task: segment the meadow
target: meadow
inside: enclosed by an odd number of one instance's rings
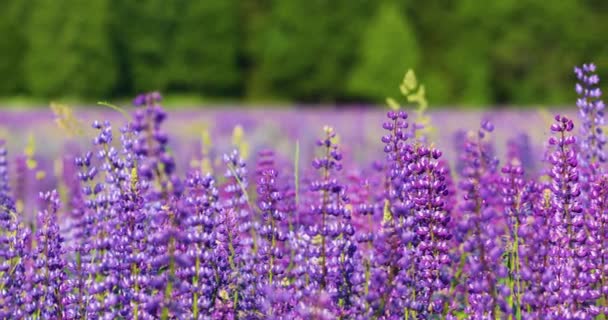
[[[608,311],[608,178],[605,163],[604,106],[595,65],[587,64],[574,68],[572,96],[577,108],[555,114],[546,110],[478,112],[428,111],[425,88],[410,71],[399,86],[402,97],[388,100],[386,110],[358,109],[275,109],[271,110],[225,109],[166,111],[159,92],[142,93],[128,107],[102,103],[95,109],[76,109],[53,103],[50,110],[0,111],[0,244],[0,319],[604,319]]]

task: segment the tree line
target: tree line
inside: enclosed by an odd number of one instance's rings
[[[571,103],[574,95],[571,86],[573,74],[564,67],[592,60],[600,66],[608,64],[608,43],[600,37],[608,32],[607,16],[608,2],[600,0],[576,1],[502,0],[498,1],[458,0],[399,1],[395,0],[172,0],[2,0],[0,4],[0,96],[22,95],[42,98],[71,97],[96,99],[132,96],[136,92],[152,90],[251,101],[281,100],[311,102],[380,102],[387,96],[398,96],[398,84],[407,68],[414,68],[426,86],[432,104],[455,104],[468,105],[501,104]]]

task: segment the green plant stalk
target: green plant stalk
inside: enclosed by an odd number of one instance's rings
[[[121,113],[124,118],[128,121],[132,121],[132,119],[129,113],[125,110],[113,104],[104,101],[101,101],[97,102],[98,105],[105,106],[110,108]]]
[[[193,316],[194,319],[197,319],[199,315],[198,298],[198,293],[195,289],[195,291],[193,294],[192,308]],[[200,260],[198,256],[197,256],[195,260],[195,274],[193,278],[193,285],[196,289],[198,287],[199,279],[200,264]]]
[[[271,252],[269,264],[269,283],[272,284],[273,282],[273,270],[275,257],[274,254],[274,249],[276,246],[276,239],[274,229],[275,231],[276,225],[274,218],[270,214],[271,218],[271,224],[273,232],[272,234],[271,245]]]
[[[328,195],[327,190],[323,190],[322,199],[322,204],[321,208],[322,212],[322,217],[321,240],[321,264],[322,272],[321,285],[321,289],[325,289],[326,281],[327,270],[326,261],[326,239],[324,233],[326,222],[326,208],[328,200]],[[323,179],[324,183],[328,180],[329,176],[329,169],[326,167],[324,167],[323,175]],[[326,151],[325,158],[329,158],[330,154],[330,148],[327,146]]]
[[[294,213],[296,214],[299,203],[299,161],[300,155],[299,140],[296,140],[295,152],[294,159],[294,176],[295,182],[294,180],[295,196],[295,212],[294,212],[290,212],[288,216],[289,231],[294,233],[293,219]],[[293,261],[295,257],[295,248],[290,244],[290,257],[289,264],[287,268],[288,274],[295,266]]]
[[[250,198],[246,189],[240,178],[238,176],[235,169],[234,168],[231,164],[228,164],[227,166],[232,175],[235,179],[245,198],[249,208],[250,208],[251,212],[254,212],[254,207],[251,202]],[[258,247],[257,242],[257,233],[255,229],[256,228],[251,227],[249,230],[252,238],[253,243],[253,253],[256,254],[257,252]]]
[[[170,301],[173,288],[173,280],[175,276],[175,258],[174,254],[175,248],[175,239],[172,237],[169,241],[169,253],[170,257],[169,268],[169,277],[164,296],[165,301],[165,305],[162,312],[161,319],[166,320],[169,318],[169,309],[166,304]]]
[[[137,300],[134,300],[133,312],[133,316],[134,320],[138,320],[139,318],[139,304]],[[131,271],[134,276],[134,279],[137,279],[139,275],[139,269],[136,264],[133,263],[131,266]],[[139,289],[140,290],[138,281],[137,283],[136,281],[134,291],[135,289],[136,297],[139,293]]]

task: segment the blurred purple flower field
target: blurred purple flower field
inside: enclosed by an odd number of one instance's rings
[[[294,141],[299,141],[303,159],[310,159],[316,138],[325,124],[334,127],[341,141],[346,141],[349,158],[360,164],[375,160],[382,129],[376,124],[381,123],[386,114],[386,110],[354,109],[239,109],[202,109],[169,110],[165,128],[172,138],[168,144],[179,160],[186,164],[201,142],[201,132],[208,131],[214,148],[221,154],[232,149],[231,139],[235,126],[242,126],[252,154],[264,148],[272,148],[284,157],[293,158]],[[73,110],[83,129],[82,135],[70,135],[55,123],[56,117],[51,110],[0,110],[0,136],[6,139],[10,150],[20,151],[27,143],[31,135],[35,136],[37,156],[53,158],[63,153],[66,141],[88,144],[95,132],[89,127],[93,120],[107,120],[117,125],[126,120],[120,113],[110,109],[87,107]],[[498,155],[503,156],[506,151],[506,141],[523,132],[527,133],[533,146],[539,147],[543,145],[549,132],[547,124],[554,112],[533,110],[509,110],[488,112],[476,111],[442,111],[429,112],[433,129],[432,141],[451,159],[455,149],[451,145],[455,134],[461,130],[475,130],[482,118],[489,118],[496,125],[495,138]],[[561,114],[570,115],[576,114],[574,110],[559,110]]]

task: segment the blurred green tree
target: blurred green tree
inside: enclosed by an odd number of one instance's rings
[[[25,15],[25,2],[18,0],[4,0],[0,2],[0,36],[0,52],[2,52],[2,59],[0,59],[0,74],[3,75],[4,80],[0,82],[0,95],[10,95],[18,93],[23,87],[23,53],[25,50],[25,40],[22,25]]]
[[[196,92],[214,96],[235,96],[240,94],[239,89],[242,82],[242,69],[239,65],[239,52],[243,39],[239,25],[238,0],[223,0],[221,1],[181,1],[179,8],[179,18],[176,22],[175,30],[170,40],[168,71],[170,79],[169,89],[185,92]]]
[[[137,92],[166,89],[170,81],[170,69],[168,56],[177,23],[187,12],[179,11],[180,1],[152,0],[129,1],[115,0],[113,6],[116,11],[116,21],[114,34],[117,47],[122,49],[121,53],[125,69],[123,73],[130,79],[128,91]],[[199,41],[199,45],[204,45],[204,41]],[[202,1],[206,3],[215,1]]]
[[[417,68],[420,58],[420,51],[414,30],[410,25],[395,1],[384,1],[376,11],[363,34],[363,38],[358,49],[359,54],[358,61],[348,79],[348,90],[351,95],[379,102],[390,96],[397,96],[399,92],[397,84],[401,82],[405,70]]]
[[[453,104],[456,100],[459,104],[472,105],[488,104],[493,98],[493,92],[490,81],[492,76],[491,62],[489,49],[492,43],[492,31],[483,25],[495,18],[487,7],[481,6],[474,0],[463,0],[447,3],[441,0],[430,0],[423,2],[418,2],[415,7],[409,8],[408,12],[415,18],[414,22],[421,37],[421,49],[424,53],[421,58],[421,65],[417,70],[427,85],[430,103],[446,105]]]
[[[344,80],[353,63],[360,35],[364,30],[365,18],[374,6],[373,2],[362,0],[303,0],[289,1],[273,0],[271,10],[267,17],[272,22],[265,25],[255,37],[255,47],[250,50],[254,56],[252,60],[256,65],[252,78],[260,83],[248,85],[249,96],[274,95],[308,101],[332,101],[346,96]],[[271,92],[251,92],[251,88],[256,89],[264,88]]]
[[[26,30],[27,46],[24,59],[25,80],[27,88],[33,95],[40,97],[55,97],[65,95],[76,97],[103,97],[110,93],[115,83],[118,74],[108,32],[110,8],[109,0],[90,0],[86,1],[72,0],[33,0],[28,8],[33,9],[30,13]]]
[[[490,48],[492,57],[494,76],[492,84],[497,90],[495,101],[519,104],[542,103],[558,104],[571,103],[574,98],[572,83],[573,77],[572,66],[597,58],[595,53],[585,48],[586,44],[595,42],[594,37],[600,36],[596,29],[602,25],[596,20],[590,19],[593,15],[589,4],[574,0],[564,0],[557,3],[529,0],[511,0],[489,6],[497,14],[491,25],[483,27],[495,30],[493,44]]]
[[[40,98],[69,96],[92,99],[130,96],[140,91],[155,90],[260,101],[266,99],[313,102],[381,101],[386,96],[395,96],[400,76],[406,68],[415,68],[428,89],[428,97],[431,104],[452,105],[531,104],[570,104],[574,98],[571,66],[589,61],[597,62],[602,79],[608,64],[608,43],[601,40],[608,30],[605,22],[608,2],[602,0],[545,2],[533,0],[506,0],[486,2],[475,0],[444,1],[354,0],[208,0],[202,1],[166,0],[36,0],[28,1],[0,0],[0,49],[4,57],[0,62],[0,96],[24,94]]]

